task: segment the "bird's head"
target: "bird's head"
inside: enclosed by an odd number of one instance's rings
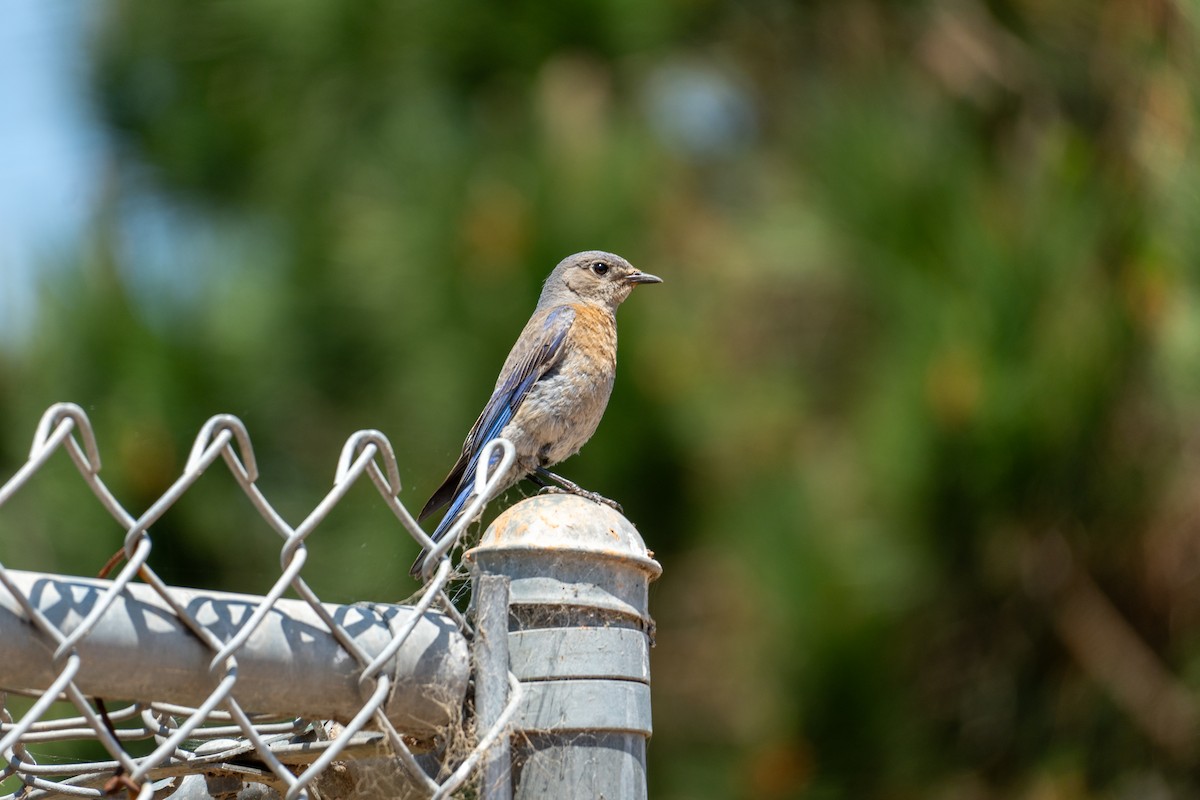
[[[608,252],[594,250],[577,253],[562,260],[555,268],[547,279],[538,306],[556,305],[562,303],[582,303],[605,308],[614,311],[629,295],[635,286],[642,283],[661,283],[662,278],[640,271],[622,257]]]

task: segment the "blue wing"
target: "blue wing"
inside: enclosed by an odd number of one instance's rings
[[[421,511],[419,518],[423,519],[450,501],[450,507],[432,534],[434,540],[439,540],[459,515],[473,491],[479,456],[485,444],[498,436],[512,418],[535,383],[557,364],[562,354],[562,347],[576,315],[573,306],[559,306],[550,310],[543,320],[540,329],[525,329],[506,362],[506,376],[495,390],[466,438],[460,457],[442,484],[434,493]],[[417,571],[424,557],[423,552],[413,567]]]

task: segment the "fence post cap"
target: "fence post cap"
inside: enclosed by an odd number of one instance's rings
[[[488,527],[477,546],[465,553],[464,558],[471,563],[497,552],[532,551],[543,553],[579,553],[595,555],[625,563],[647,574],[649,581],[658,578],[663,570],[632,523],[613,508],[573,494],[553,493],[533,496],[515,504],[504,511]]]

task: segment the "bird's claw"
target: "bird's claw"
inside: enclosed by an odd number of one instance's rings
[[[621,505],[615,501],[596,493],[580,488],[570,488],[558,486],[547,486],[540,489],[539,494],[570,494],[582,497],[591,501],[608,506],[623,515],[623,509]]]

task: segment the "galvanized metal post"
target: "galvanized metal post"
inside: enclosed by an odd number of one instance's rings
[[[576,799],[640,800],[646,797],[646,744],[651,732],[649,653],[653,623],[648,613],[648,584],[662,573],[633,525],[613,509],[571,494],[536,495],[506,510],[488,528],[479,545],[466,553],[477,587],[486,576],[505,576],[510,586],[508,649],[510,667],[526,692],[511,735],[515,800]]]
[[[497,575],[481,575],[476,578],[472,595],[474,614],[474,638],[472,650],[475,672],[475,696],[476,730],[480,740],[499,721],[507,701],[509,688],[508,675],[509,670],[508,631],[509,583],[505,577]],[[480,768],[480,797],[484,800],[511,800],[511,751],[508,735],[502,735],[485,755]]]

